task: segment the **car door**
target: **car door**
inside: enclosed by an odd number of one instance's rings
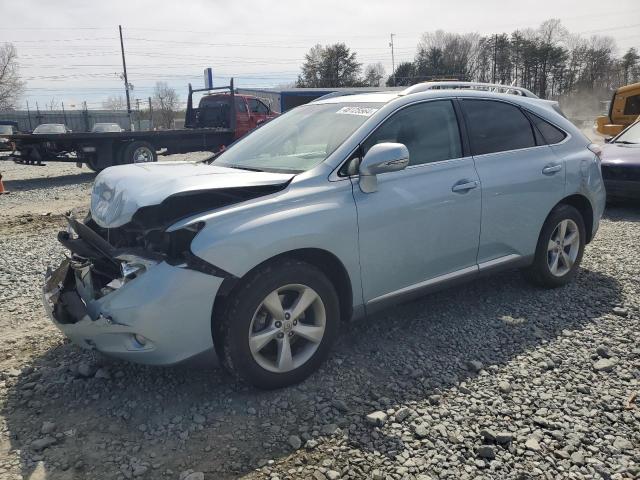
[[[245,134],[252,129],[250,122],[250,116],[247,107],[246,99],[242,97],[235,96],[236,112],[236,129],[235,138],[239,138]]]
[[[261,123],[265,121],[268,117],[269,109],[264,103],[259,100],[255,98],[249,98],[248,101],[249,109],[251,117],[251,122],[252,128],[254,128]]]
[[[564,197],[565,171],[563,162],[547,144],[537,138],[539,134],[526,115],[518,106],[507,102],[484,99],[462,99],[461,104],[465,117],[471,147],[482,188],[482,225],[478,255],[478,263],[481,270],[505,262],[524,260],[534,254],[541,228],[551,209]]]
[[[378,175],[378,189],[372,193],[364,193],[354,184],[354,194],[358,215],[360,258],[364,300],[370,305],[383,303],[451,278],[476,271],[476,259],[480,229],[481,196],[478,179],[471,156],[464,156],[456,113],[451,100],[436,100],[409,105],[392,115],[362,143],[361,156],[372,146],[381,142],[398,142],[407,146],[410,156],[409,165],[405,170]]]

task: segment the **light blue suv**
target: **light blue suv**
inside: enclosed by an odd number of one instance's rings
[[[301,381],[322,364],[337,334],[339,323],[441,287],[488,272],[521,267],[529,279],[544,287],[560,287],[575,277],[585,247],[597,230],[606,199],[597,148],[559,112],[556,103],[542,100],[524,89],[494,85],[444,82],[419,84],[402,91],[324,98],[295,109],[262,126],[209,162],[140,164],[108,168],[95,178],[90,215],[82,221],[69,216],[70,231],[60,232],[59,239],[71,252],[71,257],[47,276],[43,300],[55,324],[78,345],[128,360],[151,364],[173,364],[214,349],[228,371],[261,388],[275,388]]]

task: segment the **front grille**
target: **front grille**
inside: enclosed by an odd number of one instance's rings
[[[633,167],[625,166],[606,166],[602,165],[602,174],[604,179],[607,180],[632,181],[636,181],[640,182],[640,167],[632,166]]]

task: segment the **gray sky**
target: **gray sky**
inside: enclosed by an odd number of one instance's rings
[[[123,83],[119,76],[122,70],[117,26],[123,24],[129,79],[134,86],[133,98],[147,99],[156,81],[166,81],[176,88],[184,101],[187,82],[201,87],[204,67],[213,67],[216,84],[225,84],[232,74],[240,86],[273,86],[295,80],[307,50],[316,43],[326,44],[342,41],[354,50],[363,64],[381,62],[391,74],[390,33],[395,33],[396,62],[413,59],[421,33],[440,29],[456,32],[498,33],[536,27],[547,18],[559,18],[570,31],[587,37],[595,34],[611,36],[616,40],[619,55],[633,45],[640,50],[640,3],[636,0],[618,0],[609,3],[595,0],[538,0],[534,1],[466,0],[429,1],[425,0],[399,0],[389,1],[355,0],[293,1],[287,0],[241,1],[197,0],[166,1],[152,0],[117,0],[97,1],[75,0],[0,0],[0,18],[11,20],[0,27],[0,42],[13,42],[19,50],[22,77],[28,82],[24,98],[33,106],[37,100],[41,108],[53,98],[70,109],[86,100],[91,108],[99,108],[101,101],[109,95],[124,93]]]

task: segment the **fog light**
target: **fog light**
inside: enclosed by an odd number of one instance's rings
[[[146,337],[143,336],[139,334],[134,334],[133,337],[134,337],[134,341],[140,346],[143,347],[146,345],[147,341]]]

